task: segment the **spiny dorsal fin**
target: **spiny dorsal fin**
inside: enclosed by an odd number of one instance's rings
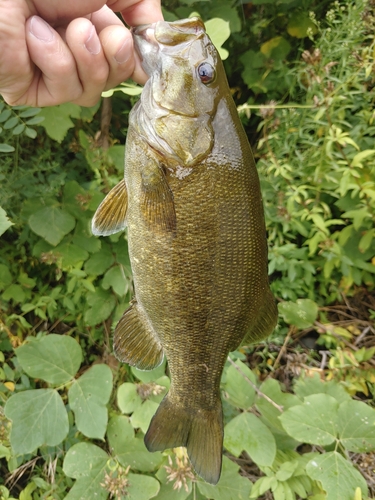
[[[116,357],[121,361],[129,364],[143,370],[152,370],[161,364],[163,360],[163,350],[159,339],[142,311],[136,301],[133,301],[131,307],[126,310],[115,329],[113,345]]]
[[[96,211],[92,221],[92,233],[97,236],[106,236],[120,231],[124,229],[126,225],[125,219],[127,210],[128,200],[127,192],[124,179],[109,192]]]

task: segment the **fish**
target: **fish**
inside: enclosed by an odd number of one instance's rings
[[[199,17],[171,22],[162,21],[132,28],[134,43],[144,70],[149,77],[138,101],[131,111],[126,141],[124,178],[106,196],[93,217],[92,232],[96,235],[108,235],[127,228],[128,245],[134,283],[134,298],[115,328],[113,346],[119,360],[143,370],[152,370],[161,364],[165,354],[171,379],[171,386],[152,419],[144,438],[147,449],[152,452],[184,446],[195,472],[208,483],[217,484],[221,473],[223,446],[223,416],[220,389],[221,376],[229,353],[243,344],[254,343],[270,335],[277,322],[277,308],[269,285],[266,230],[260,184],[251,148],[234,104],[222,62],[216,49],[206,33],[203,21]]]

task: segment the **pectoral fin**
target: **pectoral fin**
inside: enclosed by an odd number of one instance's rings
[[[92,234],[99,236],[106,236],[120,231],[124,229],[126,225],[125,220],[127,209],[128,199],[125,181],[123,180],[111,190],[99,206],[94,215],[92,222]]]
[[[176,230],[176,216],[172,191],[169,186],[163,169],[156,163],[149,163],[142,168],[141,174],[142,180],[142,194],[140,202],[141,210],[151,230],[173,232]]]
[[[149,322],[147,318],[135,301],[134,301],[130,308],[126,310],[115,329],[113,345],[115,354],[120,361],[124,362],[143,370],[151,370],[160,365],[163,359],[163,351],[160,341]]]

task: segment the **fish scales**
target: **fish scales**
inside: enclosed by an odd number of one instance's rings
[[[216,484],[220,477],[223,434],[222,412],[220,396],[220,379],[228,354],[243,342],[254,342],[270,334],[277,321],[276,305],[268,285],[267,268],[267,246],[262,202],[258,177],[252,153],[234,105],[219,56],[204,31],[203,22],[195,18],[171,23],[161,22],[134,29],[134,39],[145,70],[150,76],[140,100],[131,112],[127,139],[124,181],[109,193],[98,209],[93,221],[93,234],[110,234],[127,224],[129,251],[134,280],[135,298],[115,329],[114,348],[119,359],[142,369],[151,369],[160,364],[165,353],[171,376],[171,387],[152,420],[145,437],[146,446],[151,452],[184,445],[196,472],[208,482]],[[126,220],[118,220],[124,213],[123,206],[127,207]]]

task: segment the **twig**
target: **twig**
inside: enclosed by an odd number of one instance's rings
[[[290,338],[294,333],[296,329],[294,326],[291,326],[284,341],[282,348],[281,348],[273,366],[274,371],[275,370],[280,361],[281,358],[285,351],[287,347],[287,344]]]
[[[231,363],[234,368],[239,372],[246,381],[250,384],[257,394],[259,396],[265,399],[278,410],[278,411],[283,412],[283,406],[279,405],[270,398],[259,389],[242,371],[234,362],[229,356],[228,356],[227,360]]]

